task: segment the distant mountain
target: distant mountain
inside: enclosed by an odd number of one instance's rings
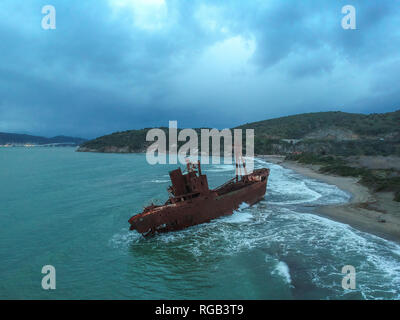
[[[79,145],[88,140],[81,138],[62,136],[58,136],[50,138],[43,137],[24,134],[8,133],[0,133],[0,145],[4,145],[8,144],[15,145],[19,145],[30,144],[35,145],[58,144]]]
[[[308,152],[320,154],[333,154],[346,156],[353,155],[400,155],[400,110],[395,112],[369,115],[338,112],[323,112],[302,114],[249,123],[236,128],[243,129],[255,129],[255,154],[287,154],[299,152]],[[148,129],[130,130],[100,137],[83,143],[78,150],[84,152],[104,152],[119,153],[144,152],[150,143],[145,141],[146,133]],[[166,127],[162,129],[168,133]]]

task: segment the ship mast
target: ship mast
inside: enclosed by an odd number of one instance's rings
[[[239,175],[242,179],[243,176],[247,176],[246,163],[242,156],[242,151],[238,146],[234,146],[235,162],[235,171],[236,181],[239,181]],[[242,173],[243,170],[243,175]]]
[[[185,158],[186,164],[186,168],[188,173],[195,171],[197,168],[197,172],[200,177],[202,175],[201,171],[201,167],[200,160],[197,161],[197,164],[191,162],[189,158]]]

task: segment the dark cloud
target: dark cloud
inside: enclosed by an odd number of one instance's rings
[[[389,111],[398,107],[399,33],[400,18],[398,2],[394,1],[316,1],[257,1],[165,0],[128,0],[50,1],[57,9],[57,30],[47,31],[41,29],[41,9],[48,1],[27,1],[3,0],[0,4],[0,131],[28,132],[47,135],[65,134],[92,137],[114,131],[168,124],[168,120],[178,120],[180,126],[199,126],[230,127],[238,124],[287,114],[335,109],[352,112],[374,112]],[[341,7],[348,4],[355,5],[357,12],[357,30],[343,30],[340,23],[342,18]]]

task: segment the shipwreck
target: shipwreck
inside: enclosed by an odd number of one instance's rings
[[[252,205],[263,199],[266,192],[267,183],[270,171],[268,168],[257,169],[248,174],[244,160],[240,163],[236,162],[236,173],[234,177],[222,185],[214,189],[209,189],[207,177],[201,170],[200,160],[195,164],[187,162],[186,174],[179,168],[169,173],[172,185],[168,188],[169,198],[163,205],[158,205],[152,204],[144,208],[143,212],[132,216],[129,220],[130,226],[130,230],[136,230],[145,237],[160,233],[172,231],[177,231],[191,226],[208,222],[216,218],[227,215],[231,215],[243,202]]]

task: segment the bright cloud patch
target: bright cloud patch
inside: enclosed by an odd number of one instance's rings
[[[230,30],[225,26],[223,25],[222,20],[221,8],[216,7],[212,6],[201,5],[197,10],[195,14],[195,17],[200,26],[207,32],[217,32],[226,33]]]
[[[134,25],[138,28],[151,31],[156,30],[163,28],[166,22],[168,15],[168,9],[165,0],[110,0],[111,5],[118,13],[122,10],[131,10],[133,15]]]

